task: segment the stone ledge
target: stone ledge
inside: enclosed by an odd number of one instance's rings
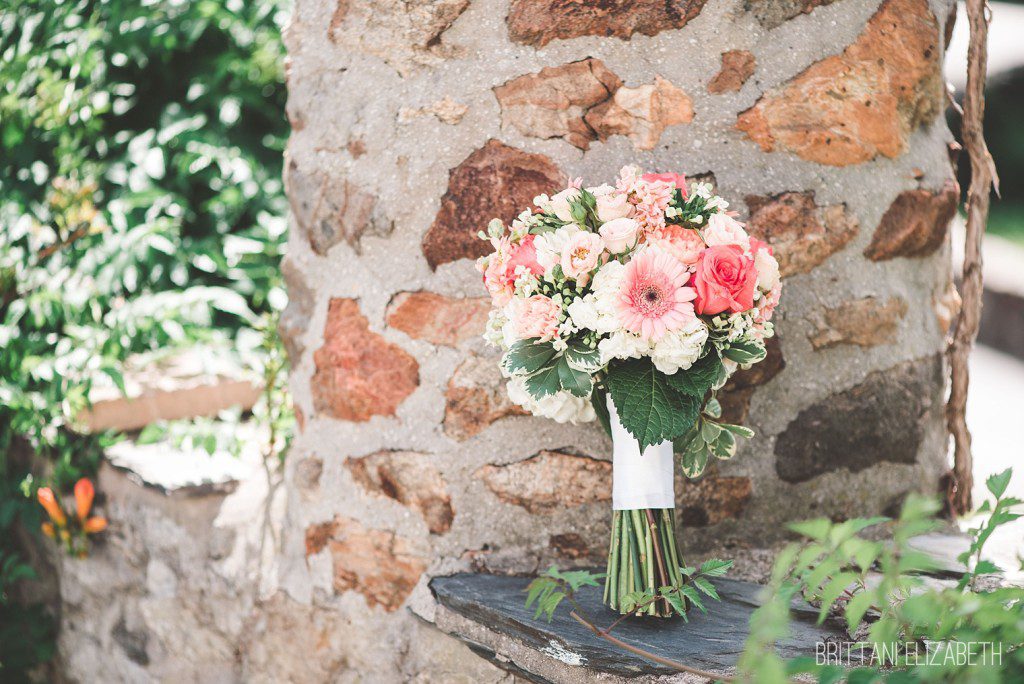
[[[478,654],[511,673],[538,682],[625,681],[666,681],[692,681],[674,670],[618,648],[602,640],[571,618],[567,604],[559,607],[551,623],[533,617],[533,611],[524,608],[525,590],[531,578],[466,573],[434,578],[429,585],[439,605],[435,619],[439,629],[464,642]],[[687,623],[680,619],[664,620],[628,619],[616,628],[615,636],[659,655],[715,672],[725,673],[733,671],[747,635],[750,614],[760,605],[757,598],[762,586],[737,580],[722,579],[714,581],[723,600],[715,603],[707,615],[694,612]],[[803,602],[795,603],[790,637],[779,645],[784,657],[813,654],[817,642],[827,639],[846,639],[845,631],[828,625],[816,626],[817,610]],[[604,625],[617,617],[601,604],[601,589],[590,587],[579,592],[579,601],[587,612]]]

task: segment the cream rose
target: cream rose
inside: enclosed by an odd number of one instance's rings
[[[638,222],[630,218],[622,217],[605,223],[600,227],[599,232],[609,252],[617,254],[630,250],[636,244],[639,234],[640,226]]]
[[[561,220],[567,222],[572,222],[571,207],[571,202],[578,200],[580,196],[580,190],[576,188],[568,188],[551,197],[549,201],[549,206],[552,212]]]
[[[596,197],[596,208],[599,219],[603,222],[609,222],[621,218],[628,217],[632,214],[633,208],[629,202],[626,193],[611,193],[602,195]]]
[[[597,267],[604,248],[603,240],[599,235],[590,232],[580,231],[572,236],[562,251],[560,263],[565,276],[583,282],[592,270]]]
[[[745,251],[750,249],[750,239],[742,224],[726,214],[717,213],[710,216],[706,227],[703,231],[704,240],[709,247],[720,245],[740,245]]]

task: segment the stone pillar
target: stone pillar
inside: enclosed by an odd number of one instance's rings
[[[563,186],[568,176],[604,183],[625,163],[711,179],[757,235],[773,244],[785,275],[784,300],[769,360],[732,380],[723,401],[728,414],[758,431],[739,453],[695,483],[678,483],[682,541],[691,552],[726,542],[749,546],[778,541],[787,520],[816,516],[839,518],[889,511],[910,489],[935,493],[946,466],[942,348],[951,309],[947,225],[958,201],[949,160],[941,63],[952,4],[946,0],[608,0],[576,3],[557,0],[298,0],[288,33],[291,139],[286,167],[293,227],[286,269],[292,299],[283,324],[294,363],[291,387],[303,424],[289,459],[283,587],[292,598],[352,627],[330,655],[332,667],[362,668],[404,678],[421,671],[438,676],[472,666],[480,682],[500,676],[408,613],[431,620],[430,576],[469,570],[533,572],[548,563],[598,563],[605,549],[610,506],[610,445],[597,425],[571,427],[523,415],[506,399],[494,356],[479,339],[488,307],[473,261],[486,246],[474,236],[494,215],[509,220],[538,193]]]

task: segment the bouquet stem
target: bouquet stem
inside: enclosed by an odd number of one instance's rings
[[[613,510],[613,516],[604,597],[604,601],[610,608],[623,614],[632,613],[667,618],[677,612],[665,598],[644,602],[645,597],[659,596],[663,587],[679,587],[683,582],[674,529],[674,509],[662,508],[658,509]],[[637,603],[646,603],[637,609]]]

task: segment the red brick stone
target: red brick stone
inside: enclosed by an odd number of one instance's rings
[[[347,459],[345,464],[355,481],[366,491],[392,499],[420,513],[432,534],[443,534],[451,529],[454,513],[446,484],[439,471],[430,464],[428,455],[404,451],[382,451],[364,457]]]
[[[780,265],[780,273],[784,277],[807,272],[820,264],[847,244],[855,237],[859,229],[856,219],[846,211],[845,205],[818,206],[815,202],[813,192],[787,192],[778,195],[768,196],[746,196],[745,201],[749,210],[748,230],[753,235],[769,243],[772,247]]]
[[[581,535],[574,532],[551,535],[549,538],[549,546],[559,557],[571,560],[578,560],[584,558],[590,558],[599,555],[600,551],[591,547]]]
[[[905,151],[909,134],[914,130],[933,121],[941,109],[943,98],[938,24],[926,0],[886,0],[870,20],[861,35],[840,55],[831,56],[812,65],[784,86],[766,94],[752,107],[740,115],[737,126],[765,151],[785,150],[809,161],[836,166],[844,166],[868,161],[878,156],[897,157]]]
[[[494,422],[509,416],[526,415],[525,411],[508,398],[504,380],[494,359],[470,355],[456,370],[449,382],[446,394],[446,408],[444,422],[445,435],[460,441],[477,435]]]
[[[367,320],[360,311],[356,300],[337,298],[330,301],[324,336],[324,345],[314,353],[315,372],[311,382],[314,405],[316,409],[336,418],[352,421],[368,421],[373,415],[393,416],[398,406],[419,385],[418,364],[410,354],[371,331]]]
[[[755,57],[751,52],[744,50],[731,50],[721,54],[722,64],[720,72],[710,81],[707,88],[709,92],[716,94],[739,91],[743,85],[755,71],[756,65]]]
[[[895,342],[900,322],[906,313],[908,304],[896,296],[883,301],[875,297],[867,297],[845,302],[835,307],[827,308],[816,314],[816,328],[809,336],[812,347],[818,350],[846,344],[869,347]]]
[[[376,201],[373,195],[341,176],[327,174],[317,171],[309,173],[302,169],[293,160],[289,162],[286,178],[287,189],[296,226],[301,234],[305,236],[314,252],[325,256],[331,248],[343,241],[356,251],[360,251],[362,238],[366,235],[385,236],[391,232],[393,225],[377,211]]]
[[[869,259],[879,261],[902,257],[919,257],[934,253],[942,244],[946,236],[949,224],[955,214],[959,200],[959,191],[955,181],[948,181],[940,191],[933,191],[921,189],[906,191],[897,196],[880,221],[864,254]]]
[[[591,0],[584,2],[561,0],[513,0],[507,20],[510,36],[513,41],[540,47],[555,39],[569,39],[584,36],[612,36],[628,40],[635,32],[651,36],[665,30],[680,28],[699,14],[706,0]]]
[[[752,495],[752,483],[749,477],[719,475],[716,470],[711,469],[695,482],[679,476],[676,483],[677,517],[681,525],[692,527],[703,527],[717,524],[725,520],[740,518]]]
[[[426,560],[414,551],[408,541],[390,531],[367,528],[354,519],[338,516],[334,520],[311,526],[306,533],[307,556],[328,548],[333,562],[333,588],[336,593],[356,591],[362,594],[370,607],[380,606],[390,613],[400,607],[415,587],[427,565]]]
[[[402,292],[396,295],[388,307],[387,318],[388,325],[401,331],[414,338],[440,345],[455,346],[466,340],[479,337],[484,333],[491,305],[489,298],[453,298],[429,292],[418,291],[414,292]]]
[[[602,142],[613,135],[628,136],[638,150],[651,150],[656,146],[662,134],[667,127],[691,122],[694,117],[692,102],[685,92],[658,74],[652,84],[619,88],[611,99],[591,109],[585,116],[585,120]]]
[[[501,109],[503,126],[514,128],[524,135],[545,139],[559,137],[581,149],[588,149],[590,142],[597,138],[596,132],[584,121],[584,117],[591,108],[610,99],[623,82],[598,59],[588,59],[543,69],[539,73],[523,75],[493,89]]]
[[[278,331],[293,366],[298,364],[306,348],[301,339],[308,329],[315,302],[315,295],[293,258],[286,256],[281,263],[281,270],[288,288],[288,303],[279,319]]]
[[[565,185],[566,178],[548,158],[542,155],[527,153],[492,139],[450,172],[448,190],[442,198],[440,210],[423,240],[423,251],[431,268],[460,259],[483,256],[491,247],[476,235],[491,219],[497,217],[508,223],[532,203],[532,199],[539,194],[552,192]]]
[[[548,513],[589,503],[608,502],[611,498],[611,463],[584,456],[555,451],[542,451],[528,459],[507,465],[487,465],[477,470],[475,477],[482,479],[487,488],[504,502],[524,508],[531,513]]]

